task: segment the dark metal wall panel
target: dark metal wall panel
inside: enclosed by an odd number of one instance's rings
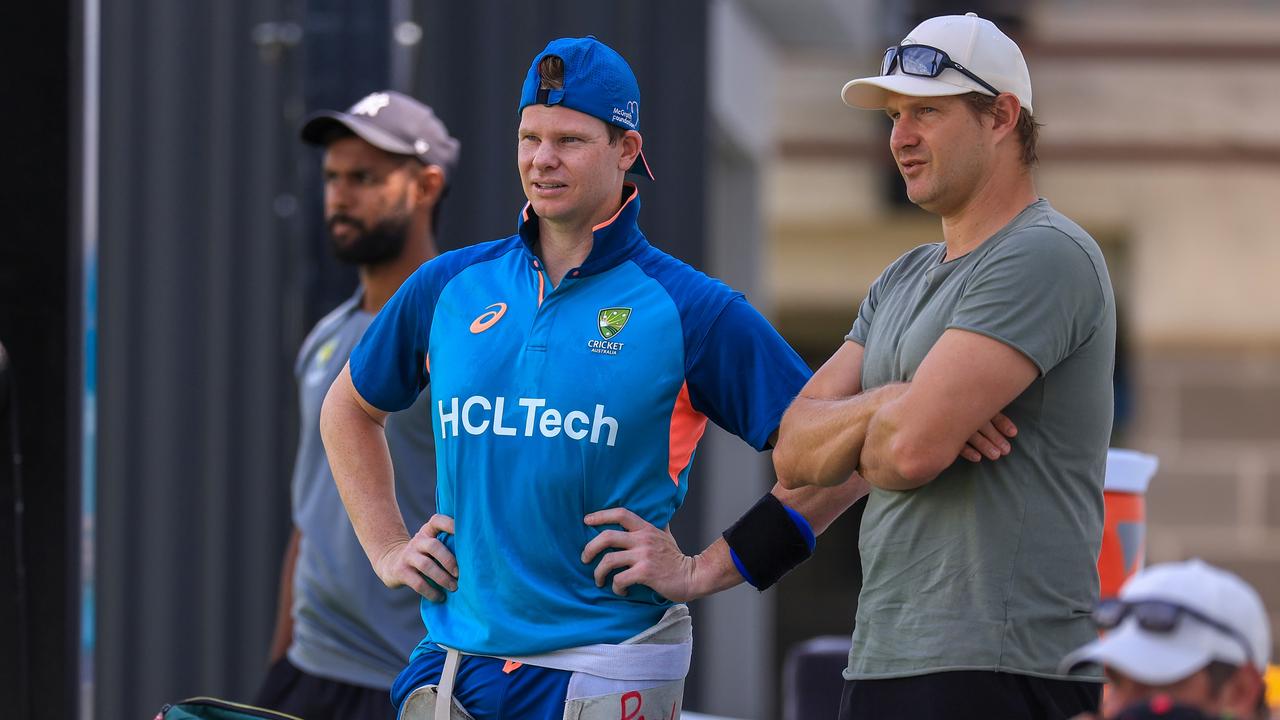
[[[0,235],[0,337],[11,362],[9,378],[19,415],[1,420],[0,497],[0,592],[4,595],[0,625],[0,716],[20,719],[71,717],[76,709],[74,669],[78,639],[76,597],[78,578],[79,443],[79,266],[73,238],[74,203],[67,189],[72,183],[73,79],[78,51],[73,4],[51,1],[12,7],[12,19],[0,28],[0,47],[4,48],[5,92],[16,111],[6,118],[5,229]],[[21,497],[13,462],[21,452]],[[17,420],[17,435],[10,435],[12,420]]]
[[[29,694],[28,678],[30,662],[29,623],[27,613],[26,554],[24,550],[23,504],[24,496],[21,478],[21,460],[15,378],[7,351],[0,340],[0,544],[4,549],[0,562],[0,625],[5,640],[0,656],[0,697],[10,698],[18,718],[26,720]]]
[[[273,617],[274,591],[287,524],[287,480],[293,443],[291,361],[303,328],[291,267],[298,261],[300,233],[276,201],[294,184],[297,150],[279,139],[288,136],[287,97],[297,94],[297,74],[291,54],[255,44],[253,29],[292,10],[283,1],[166,3],[162,0],[123,0],[102,5],[102,40],[99,442],[97,537],[98,599],[95,710],[98,717],[150,717],[164,701],[191,694],[244,695],[260,680]]]
[[[303,41],[299,49],[302,56],[302,104],[307,112],[323,109],[345,109],[367,93],[387,87],[390,62],[389,50],[391,21],[388,2],[370,2],[366,0],[307,0],[302,21]],[[298,176],[300,225],[304,228],[306,261],[301,269],[308,327],[351,295],[356,285],[354,268],[339,263],[332,255],[322,218],[320,150],[303,150]],[[289,135],[279,141],[298,145],[297,134],[304,113],[299,112]]]

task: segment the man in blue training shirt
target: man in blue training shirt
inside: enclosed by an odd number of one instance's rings
[[[760,588],[812,551],[813,529],[801,514],[772,498],[739,523],[755,542],[723,543],[703,561],[681,555],[664,529],[685,497],[691,460],[708,418],[760,450],[769,447],[784,411],[810,374],[797,355],[742,295],[652,247],[638,227],[639,190],[623,180],[631,169],[649,174],[642,152],[639,87],[625,59],[594,38],[556,39],[532,61],[519,103],[518,166],[527,199],[517,235],[442,255],[416,271],[379,314],[329,392],[322,415],[322,433],[339,489],[369,560],[385,583],[419,588],[427,633],[391,692],[404,717],[490,717],[671,717],[678,711],[692,646],[686,607],[671,602],[707,594],[751,577]],[[409,536],[397,512],[382,428],[388,414],[410,406],[429,383],[437,452],[439,512],[456,521],[449,534]],[[432,602],[422,575],[449,592],[443,602]],[[824,508],[813,524],[820,529],[835,516]]]

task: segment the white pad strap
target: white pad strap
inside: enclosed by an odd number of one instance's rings
[[[446,657],[441,677],[438,684],[434,715],[434,720],[450,720],[451,709],[453,702],[453,691],[456,675],[460,660],[460,653],[457,649],[446,648]]]

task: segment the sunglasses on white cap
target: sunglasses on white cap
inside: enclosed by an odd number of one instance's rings
[[[881,64],[880,76],[889,76],[896,65],[905,75],[929,78],[937,78],[946,68],[954,69],[980,85],[994,95],[999,95],[1000,91],[958,63],[954,62],[945,51],[931,46],[919,44],[894,45],[886,49]]]
[[[1191,608],[1171,602],[1156,600],[1126,601],[1116,598],[1099,601],[1092,613],[1092,620],[1099,629],[1110,630],[1120,625],[1127,617],[1132,616],[1143,630],[1159,634],[1168,634],[1175,631],[1184,618],[1191,618],[1231,638],[1238,643],[1244,651],[1244,664],[1251,663],[1253,654],[1248,641],[1238,630],[1211,618]]]

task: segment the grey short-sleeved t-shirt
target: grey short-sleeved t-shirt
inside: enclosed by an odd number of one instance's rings
[[[864,577],[846,679],[903,677],[947,670],[994,670],[1054,678],[1063,655],[1097,636],[1088,618],[1100,587],[1096,567],[1103,526],[1102,484],[1113,414],[1112,383],[1115,335],[1114,299],[1105,261],[1094,239],[1041,198],[971,253],[946,263],[944,244],[920,246],[898,259],[874,282],[847,339],[863,345],[862,388],[911,380],[924,357],[946,329],[956,328],[987,335],[1024,353],[1040,370],[1037,379],[1004,411],[1020,429],[1011,454],[997,461],[958,461],[925,486],[902,492],[873,489],[861,526],[860,543]],[[1073,679],[1102,679],[1088,674]]]
[[[294,636],[287,654],[291,663],[309,674],[360,686],[388,689],[425,633],[419,609],[419,596],[410,588],[387,589],[375,575],[353,529],[331,473],[319,432],[320,411],[325,395],[374,316],[359,309],[361,292],[320,320],[302,346],[295,367],[300,406],[299,442],[292,482],[293,518],[302,538],[294,574],[293,604]],[[387,417],[386,434],[394,466],[397,501],[411,534],[435,512],[435,454],[428,393],[424,393],[410,409]]]

